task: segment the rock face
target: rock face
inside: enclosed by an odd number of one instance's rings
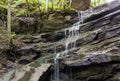
[[[50,71],[51,64],[41,64],[36,62],[32,62],[34,63],[31,63],[27,65],[20,68],[20,67],[17,69],[9,71],[7,74],[1,75],[0,74],[1,78],[0,76],[0,81],[41,81],[46,80],[47,81],[47,77]]]
[[[119,70],[120,54],[120,11],[120,1],[118,0],[117,0],[110,3],[106,4],[103,5],[94,9],[90,10],[83,11],[84,15],[84,22],[79,31],[80,33],[79,38],[76,42],[76,49],[72,50],[69,49],[68,51],[68,55],[65,57],[61,57],[64,64],[69,68],[66,69],[70,71],[73,73],[65,73],[65,71],[62,71],[64,72],[60,74],[62,78],[66,77],[66,80],[62,80],[64,81],[69,80],[69,77],[73,77],[72,80],[75,81],[119,81],[119,79],[118,77],[120,76],[118,70]],[[65,35],[64,29],[53,33],[45,34],[41,36],[44,41],[42,42],[48,44],[41,47],[41,54],[43,55],[47,53],[52,54],[54,53],[54,49],[56,46],[57,52],[61,52],[65,50],[65,44],[60,43],[60,41],[64,41]],[[68,48],[70,46],[69,44]]]
[[[86,59],[88,59],[88,61],[90,61],[94,63],[96,62],[97,63],[108,62],[112,61],[115,56],[119,58],[120,36],[120,24],[119,17],[120,9],[119,11],[120,6],[120,4],[119,6],[120,1],[117,0],[110,3],[104,5],[91,10],[92,9],[84,11],[83,10],[84,15],[88,14],[88,15],[84,17],[84,24],[80,27],[79,31],[80,33],[79,38],[76,42],[76,50],[78,51],[70,50],[71,51],[87,61]],[[60,30],[62,31],[54,32],[56,33],[47,34],[40,36],[45,40],[47,40],[44,42],[51,42],[49,43],[58,42],[64,40],[65,36],[65,34],[64,30]],[[56,46],[58,51],[58,52],[66,50],[65,49],[64,50],[65,45],[60,43],[52,46],[52,45],[45,49],[47,51],[54,53],[54,51],[51,51],[55,48],[53,47]],[[97,59],[101,58],[100,59],[102,60],[94,61]],[[79,60],[80,60],[81,63],[82,59],[75,58]],[[79,66],[79,64],[75,64],[78,66]],[[63,49],[61,49],[62,47]],[[79,62],[78,60],[77,62]],[[81,57],[82,56],[84,57]],[[89,63],[88,64],[89,66]]]
[[[103,13],[107,13],[109,14],[106,14],[100,18],[95,17],[97,18],[95,19],[91,22],[89,22],[81,27],[80,30],[81,34],[80,38],[76,41],[77,45],[77,47],[79,47],[80,48],[77,53],[80,55],[82,55],[85,57],[81,57],[84,59],[80,61],[84,65],[89,65],[89,63],[92,64],[90,63],[95,63],[99,64],[99,63],[115,61],[115,58],[113,61],[113,59],[116,55],[116,62],[119,59],[120,47],[119,48],[120,44],[120,28],[119,13],[120,13],[118,8],[119,6],[120,5],[116,6],[118,2],[119,3],[120,3],[119,1],[115,1],[111,3],[108,3],[108,9],[104,11],[99,12],[101,13],[97,12],[100,14],[96,14],[96,16]],[[114,7],[109,5],[109,4],[113,4],[113,6],[116,2],[116,5]],[[113,11],[114,9],[114,12],[110,12],[110,10]],[[94,13],[96,10],[96,8],[94,12],[94,8],[93,11]],[[75,64],[78,66],[79,66],[79,64]],[[104,9],[105,8],[101,7],[102,8]],[[85,62],[89,61],[88,62],[88,63]],[[99,6],[98,9],[100,8]],[[104,4],[103,6],[105,6]],[[109,11],[110,13],[108,13]]]
[[[37,33],[41,33],[52,32],[56,30],[59,30],[63,28],[69,27],[74,23],[76,22],[76,19],[73,18],[75,18],[75,14],[78,14],[74,11],[69,11],[71,12],[62,12],[64,13],[59,12],[55,12],[47,14],[43,13],[45,14],[38,15],[37,17],[14,17],[12,20],[12,24],[13,22],[12,27],[12,31],[18,34],[26,34]],[[72,18],[74,21],[71,21]]]
[[[12,18],[12,31],[18,34],[25,33],[25,34],[38,33],[42,33],[51,32],[65,28],[70,27],[72,24],[76,22],[76,19],[73,18],[77,17],[77,13],[74,11],[63,11],[59,12],[59,11],[54,12],[56,11],[48,13],[41,13],[32,15],[34,16],[28,17],[24,17],[26,16],[20,17],[16,17]],[[85,10],[89,8],[90,4],[90,0],[73,0],[71,6],[71,7],[76,9],[77,10]],[[70,1],[66,0],[66,2],[64,2],[69,4],[68,2]],[[54,0],[53,1],[54,3]]]
[[[60,67],[64,70],[61,70],[60,76],[62,80],[63,81],[73,80],[74,81],[118,81],[120,76],[118,71],[120,70],[120,63],[119,65],[120,59],[120,1],[118,0],[117,0],[110,3],[105,4],[96,8],[87,10],[82,12],[83,14],[83,21],[84,19],[82,26],[80,26],[79,32],[80,32],[78,40],[76,42],[76,48],[72,50],[70,48],[70,43],[68,46],[68,54],[64,57],[60,57],[61,61],[64,65],[61,64]],[[27,53],[29,56],[31,50],[38,51],[39,55],[38,57],[42,56],[37,60],[44,62],[46,58],[47,62],[51,62],[51,58],[52,60],[54,55],[54,50],[56,47],[56,52],[63,52],[65,49],[65,44],[60,42],[65,40],[65,34],[64,29],[61,28],[61,25],[63,25],[63,20],[61,23],[61,20],[57,22],[56,22],[58,26],[59,25],[58,29],[60,28],[61,30],[53,32],[52,28],[49,30],[49,24],[55,24],[51,26],[56,27],[55,31],[57,28],[55,23],[52,23],[52,19],[53,21],[57,18],[51,19],[51,16],[54,16],[58,18],[58,19],[62,19],[66,18],[71,24],[72,25],[71,21],[77,22],[75,21],[78,20],[77,15],[73,16],[74,15],[70,16],[68,15],[64,16],[64,18],[59,15],[54,14],[50,14],[47,19],[49,20],[49,22],[47,21],[44,25],[48,30],[46,31],[52,31],[51,33],[45,33],[35,37],[36,36],[32,36],[29,38],[21,39],[27,46],[20,48],[16,50],[14,50],[18,52],[22,55],[23,53],[23,55]],[[36,21],[33,19],[27,19],[26,17],[25,22],[34,21]],[[19,25],[23,20],[19,18],[20,21],[18,21]],[[29,27],[32,27],[31,23]],[[43,25],[39,25],[40,28]],[[68,27],[68,24],[64,26]],[[22,26],[26,26],[25,24]],[[21,51],[23,52],[19,52],[19,50]],[[34,57],[33,55],[32,60]]]
[[[120,1],[118,0],[111,2],[95,8],[94,9],[90,9],[82,12],[83,14],[84,23],[83,24],[80,28],[79,30],[80,34],[78,39],[76,42],[76,49],[74,50],[69,50],[69,58],[71,58],[75,60],[68,61],[67,59],[65,60],[68,66],[76,66],[89,65],[95,63],[99,64],[100,63],[107,62],[116,61],[119,59],[120,39],[120,18],[119,20],[120,14],[119,16],[120,10]],[[29,45],[29,46],[32,45],[32,49],[37,50],[39,50],[40,54],[43,55],[53,54],[54,53],[54,49],[56,46],[57,52],[61,52],[65,50],[65,44],[59,43],[60,41],[64,41],[65,35],[64,29],[62,29],[62,30],[41,35],[36,38],[28,39],[23,40],[23,42]],[[100,59],[102,60],[97,60],[96,62],[96,59]],[[70,46],[69,44],[68,48]],[[74,18],[77,19],[79,18]],[[75,59],[74,57],[75,55]]]

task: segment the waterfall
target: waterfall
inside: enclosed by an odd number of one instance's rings
[[[59,63],[58,59],[54,59],[54,81],[59,81]]]
[[[76,42],[79,36],[79,33],[80,33],[79,30],[82,23],[83,23],[83,16],[82,15],[83,15],[83,12],[82,11],[78,12],[78,18],[79,18],[79,21],[77,23],[73,24],[73,26],[71,28],[68,28],[63,31],[65,32],[65,38],[67,39],[65,40],[65,51],[63,52],[63,55],[68,53],[68,49],[71,49],[72,50],[72,49],[75,49],[76,46]],[[66,52],[64,53],[64,52]],[[70,46],[69,46],[70,45]]]
[[[60,53],[57,53],[57,51],[55,47],[55,51],[54,64],[54,80],[52,81],[59,81],[59,60],[58,60]]]
[[[65,50],[63,52],[59,53],[57,53],[57,48],[55,48],[55,52],[54,63],[54,80],[52,81],[59,81],[59,58],[62,54],[63,57],[63,55],[67,55],[68,53],[69,48],[71,50],[75,49],[76,45],[76,42],[79,36],[79,32],[80,34],[79,30],[81,25],[82,25],[83,21],[83,13],[81,10],[79,13],[78,11],[78,15],[79,21],[77,23],[73,24],[73,26],[64,30],[65,36],[65,41],[64,42],[65,46]]]

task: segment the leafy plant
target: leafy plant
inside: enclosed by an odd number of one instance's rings
[[[107,0],[91,0],[91,6],[90,7],[92,8],[98,6],[107,2]]]
[[[11,6],[11,10],[14,15],[18,16],[22,15],[26,14],[24,15],[30,15],[38,12],[42,12],[57,11],[68,10],[72,10],[71,6],[72,2],[72,0],[13,0]],[[108,0],[91,0],[91,8],[98,6],[106,2]],[[6,6],[8,2],[8,0],[1,0],[0,3],[0,11],[3,12],[4,12],[4,9],[7,9]]]
[[[13,12],[17,15],[15,16],[19,16],[27,13],[29,15],[39,12],[43,12],[56,11],[66,10],[70,10],[73,9],[69,7],[71,7],[71,4],[72,0],[68,1],[69,0],[18,0],[13,2],[15,3],[12,5],[13,10],[11,11],[15,11]]]

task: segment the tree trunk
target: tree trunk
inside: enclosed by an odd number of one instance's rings
[[[8,36],[10,48],[11,48],[12,44],[11,29],[11,6],[12,0],[8,0],[8,6],[7,11],[8,9],[7,14],[7,24],[8,32]]]

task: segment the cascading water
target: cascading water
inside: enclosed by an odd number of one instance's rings
[[[79,13],[78,11],[78,15],[79,21],[77,23],[73,24],[73,26],[64,30],[65,36],[65,43],[64,41],[65,46],[65,50],[63,52],[57,53],[57,49],[55,47],[55,51],[54,64],[54,80],[52,81],[59,81],[59,60],[58,60],[61,55],[64,56],[62,55],[67,55],[68,53],[68,49],[72,49],[71,50],[75,49],[76,45],[76,42],[79,36],[79,29],[81,25],[83,22],[83,14],[81,10]]]
[[[57,53],[57,51],[55,47],[55,52],[54,65],[54,80],[52,81],[59,81],[59,61],[58,60],[60,53]]]
[[[65,39],[66,37],[65,44],[65,50],[62,55],[68,54],[68,49],[75,49],[76,45],[76,42],[79,36],[79,29],[81,25],[83,22],[83,14],[81,10],[79,13],[78,11],[78,15],[79,21],[77,23],[73,24],[74,25],[70,28],[68,28],[64,30],[65,34]],[[70,45],[70,46],[69,47],[69,45]]]

